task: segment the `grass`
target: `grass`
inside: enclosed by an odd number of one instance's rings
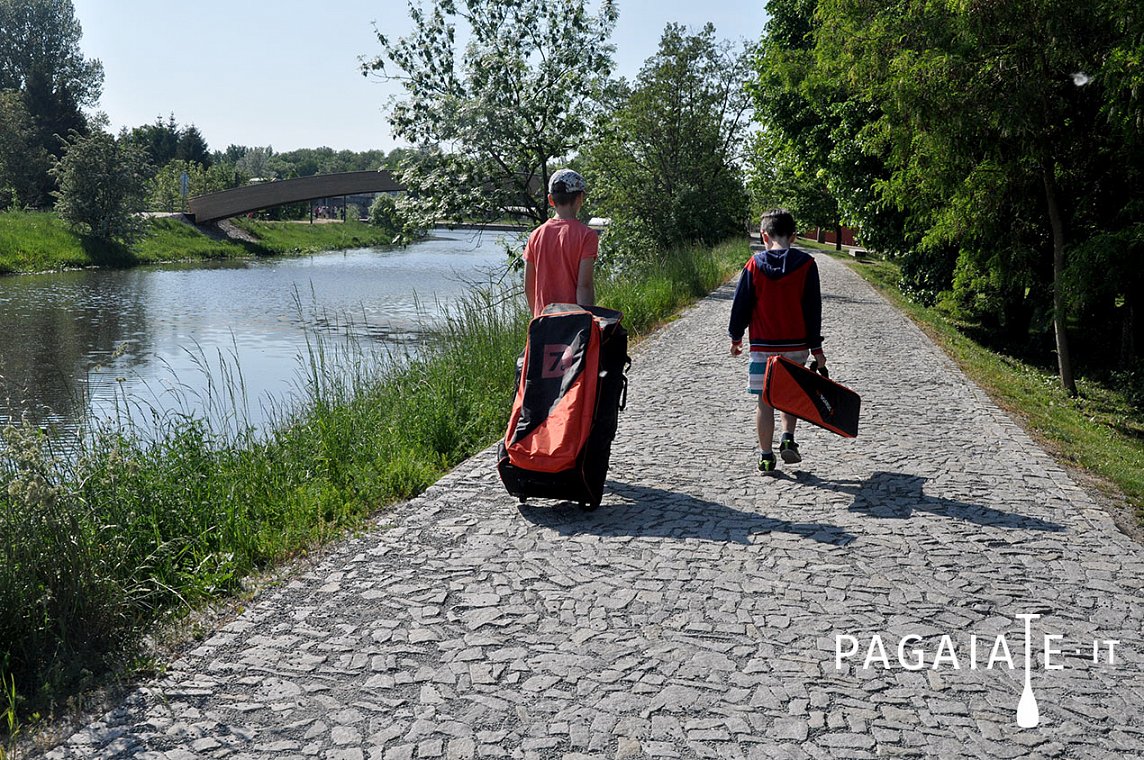
[[[329,250],[392,244],[394,233],[354,220],[343,222],[310,224],[305,222],[266,222],[240,218],[232,220],[235,225],[249,232],[258,239],[257,247],[265,252],[278,254],[295,253],[307,253]]]
[[[174,261],[205,260],[242,257],[252,255],[252,248],[226,240],[217,240],[206,235],[194,227],[174,218],[154,218],[149,220],[147,234],[131,247],[135,263],[160,263]]]
[[[597,302],[622,311],[625,315],[624,324],[631,334],[637,339],[677,313],[680,307],[708,294],[719,285],[725,282],[743,266],[750,254],[746,241],[726,242],[709,250],[698,248],[673,250],[655,263],[616,277],[601,279],[597,287]]]
[[[357,221],[313,225],[293,222],[269,222],[241,219],[234,222],[257,238],[258,243],[240,243],[212,238],[194,227],[176,219],[164,217],[147,219],[143,236],[129,245],[116,242],[97,241],[77,234],[57,215],[47,212],[8,211],[0,214],[0,274],[33,273],[85,267],[127,267],[141,264],[300,253],[391,244],[393,233]]]
[[[377,357],[353,346],[335,351],[314,338],[310,344],[298,402],[278,412],[277,423],[261,434],[231,423],[224,403],[208,407],[222,422],[175,413],[161,415],[159,431],[146,435],[131,428],[87,430],[77,451],[61,452],[45,432],[26,425],[3,429],[0,453],[0,733],[14,734],[32,714],[51,715],[59,706],[136,656],[141,637],[156,626],[240,591],[244,578],[329,542],[362,525],[377,509],[420,493],[454,465],[495,441],[503,432],[511,400],[516,357],[523,346],[527,320],[519,299],[477,290],[452,312],[417,356]],[[653,269],[598,281],[598,302],[625,311],[625,322],[637,337],[727,280],[749,255],[743,243],[671,252]],[[222,373],[220,397],[242,398],[241,373]]]
[[[1073,399],[1061,388],[1055,368],[1039,367],[989,349],[970,339],[936,309],[924,307],[905,298],[897,287],[899,272],[896,264],[878,259],[856,260],[844,254],[843,259],[934,339],[961,367],[971,379],[984,389],[998,404],[1018,417],[1022,424],[1046,446],[1057,459],[1096,477],[1099,487],[1116,501],[1125,500],[1134,514],[1138,524],[1144,525],[1144,413],[1120,390],[1084,376],[1078,379],[1079,396]],[[836,255],[832,248],[800,240],[800,244]]]
[[[37,212],[8,211],[0,214],[0,274],[44,271],[72,267],[89,266],[93,264],[92,250],[85,246],[82,238],[72,233],[64,222],[57,215]]]

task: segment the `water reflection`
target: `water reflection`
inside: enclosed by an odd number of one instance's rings
[[[220,392],[219,383],[239,368],[248,402],[242,413],[256,426],[265,420],[268,408],[297,387],[309,339],[319,336],[336,346],[354,342],[383,349],[416,342],[425,324],[474,285],[504,278],[504,242],[494,235],[439,231],[427,241],[399,250],[359,249],[298,258],[139,268],[121,271],[96,270],[0,278],[0,425],[28,414],[36,421],[71,428],[94,419],[108,419],[130,407],[202,414]]]

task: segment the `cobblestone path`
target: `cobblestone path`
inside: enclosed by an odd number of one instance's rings
[[[806,460],[771,479],[754,472],[753,404],[745,392],[745,361],[728,357],[725,333],[731,290],[724,287],[635,350],[629,405],[621,420],[605,504],[594,514],[546,501],[519,507],[496,479],[492,449],[475,456],[419,498],[393,509],[370,533],[336,547],[315,569],[263,594],[244,614],[175,663],[164,678],[139,688],[119,707],[51,752],[49,757],[402,759],[407,758],[581,758],[1144,757],[1143,549],[1118,532],[1105,513],[922,334],[841,263],[822,256],[826,345],[834,375],[864,396],[861,437],[848,441],[803,425],[799,436]],[[1025,623],[1019,614],[1034,614],[1031,679],[1040,725],[1021,730],[1015,720],[1025,672]]]

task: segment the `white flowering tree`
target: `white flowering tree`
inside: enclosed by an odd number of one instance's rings
[[[361,60],[362,73],[401,83],[405,95],[392,106],[390,119],[395,135],[416,146],[401,163],[400,176],[408,191],[402,205],[421,227],[441,220],[514,218],[538,225],[547,218],[545,191],[550,172],[579,150],[613,66],[609,39],[617,16],[614,3],[606,0],[593,12],[583,0],[434,0],[426,7],[410,1],[413,32],[394,41],[378,30],[382,55]]]

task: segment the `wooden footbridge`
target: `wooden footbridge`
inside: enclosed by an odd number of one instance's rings
[[[375,171],[360,171],[329,174],[268,182],[196,196],[189,199],[189,211],[196,225],[290,203],[368,193],[400,191],[406,189],[396,181],[387,169]]]

